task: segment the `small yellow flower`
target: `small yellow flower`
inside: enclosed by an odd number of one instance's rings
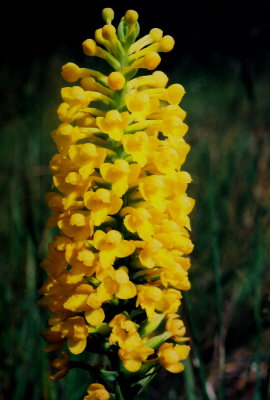
[[[129,122],[130,117],[128,112],[124,112],[120,113],[119,111],[115,110],[111,110],[107,112],[105,117],[97,117],[96,119],[96,123],[102,132],[107,133],[112,140],[118,141],[120,140],[124,133],[124,131],[127,127]]]
[[[78,127],[75,127],[67,123],[63,123],[59,125],[58,129],[53,131],[52,133],[52,137],[57,146],[58,151],[63,154],[66,154],[69,147],[75,143],[79,140],[83,139],[86,136],[82,133],[81,133]]]
[[[107,163],[103,163],[100,167],[100,172],[105,181],[112,184],[112,190],[117,196],[121,197],[128,189],[128,188],[136,183],[141,169],[138,164],[130,164],[126,161],[121,159],[117,159],[114,164]]]
[[[121,210],[121,215],[125,215],[124,222],[125,227],[131,232],[133,233],[137,232],[140,238],[144,240],[149,240],[154,233],[154,229],[150,221],[151,215],[146,209],[141,207],[137,208],[127,207]]]
[[[83,317],[79,316],[75,316],[67,319],[66,321],[60,322],[55,325],[51,327],[51,331],[60,334],[62,338],[67,338],[67,345],[69,350],[74,354],[79,354],[83,352],[86,346],[88,333],[88,330],[85,324]]]
[[[127,134],[122,137],[121,141],[123,145],[126,152],[131,155],[132,159],[132,161],[137,162],[142,168],[147,163],[149,154],[152,149],[150,139],[146,132],[137,132],[133,134]]]
[[[99,168],[104,161],[106,156],[106,150],[101,148],[97,148],[94,144],[88,143],[83,144],[70,146],[68,153],[70,158],[75,166],[79,169],[77,170],[84,180],[91,174],[92,174],[95,168]]]
[[[69,371],[69,366],[68,368],[69,361],[66,352],[62,351],[60,352],[62,356],[63,357],[58,357],[54,359],[53,360],[51,364],[51,365],[57,372],[53,375],[50,376],[50,380],[55,381],[62,378],[62,377],[66,376]]]
[[[162,298],[156,303],[155,307],[157,311],[161,312],[166,314],[175,313],[177,312],[181,303],[181,300],[182,296],[180,291],[172,288],[167,289],[163,290],[162,294]]]
[[[162,291],[160,288],[144,284],[146,285],[138,285],[137,287],[138,293],[136,305],[137,307],[139,306],[145,310],[148,317],[148,318],[152,318],[154,316],[156,307],[156,303],[158,303],[162,298]]]
[[[90,237],[93,233],[93,229],[94,225],[92,220],[88,213],[83,211],[76,211],[76,212],[64,214],[62,218],[58,222],[58,226],[62,231],[66,235],[71,238],[75,238],[78,240],[84,240]]]
[[[186,331],[186,329],[184,324],[182,320],[180,319],[178,314],[173,313],[171,314],[167,314],[167,319],[165,327],[167,331],[171,333],[173,341],[182,342],[189,340],[185,337]]]
[[[110,321],[109,326],[113,329],[110,335],[109,340],[111,344],[118,344],[120,347],[127,346],[133,347],[140,346],[142,341],[138,333],[136,324],[132,321],[126,318],[126,316],[122,314],[118,314]]]
[[[127,268],[121,267],[116,270],[112,268],[106,268],[102,273],[97,275],[98,279],[102,281],[100,285],[98,286],[97,291],[98,297],[102,302],[107,301],[111,299],[115,296],[119,299],[129,299],[134,297],[137,292],[136,287],[129,279]]]
[[[190,350],[190,346],[184,345],[177,345],[179,344],[174,345],[171,343],[164,343],[159,347],[158,354],[159,360],[163,367],[167,370],[172,373],[178,373],[184,370],[184,366],[180,361],[184,360],[188,357]]]
[[[119,349],[118,353],[120,358],[123,362],[124,367],[129,371],[131,372],[135,372],[139,370],[142,365],[143,362],[146,361],[149,356],[154,353],[154,350],[145,345],[142,341],[141,344],[137,346],[132,347],[130,346]]]
[[[153,207],[161,211],[165,211],[166,207],[166,200],[172,192],[173,187],[169,185],[170,182],[166,176],[157,175],[154,175],[141,178],[139,182],[139,188],[140,192],[144,199],[150,203]]]
[[[134,91],[134,93],[129,93],[127,94],[125,99],[128,110],[132,113],[132,118],[136,121],[143,121],[147,116],[152,114],[153,113],[158,109],[159,105],[159,100],[155,98],[151,98],[147,93]]]
[[[111,266],[114,262],[116,258],[121,258],[126,257],[132,254],[135,250],[135,246],[132,242],[122,239],[122,235],[118,231],[114,230],[110,230],[107,234],[100,230],[97,230],[94,235],[93,243],[95,248],[99,251],[99,257],[101,265],[105,268]]]
[[[93,383],[88,387],[87,392],[88,393],[84,398],[84,400],[108,400],[110,399],[110,395],[108,391],[105,389],[104,385],[97,383]]]
[[[120,209],[123,203],[123,201],[112,192],[106,189],[101,188],[94,192],[90,191],[86,192],[84,196],[84,203],[87,208],[91,211],[91,217],[95,225],[98,226],[102,224],[106,219],[108,215],[113,215],[117,213]]]

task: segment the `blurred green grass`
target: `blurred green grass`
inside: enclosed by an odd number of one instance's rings
[[[184,373],[176,376],[163,372],[144,395],[144,399],[191,400],[259,399],[265,400],[270,396],[269,381],[270,368],[269,261],[269,135],[270,125],[268,96],[270,83],[266,67],[253,75],[254,99],[249,93],[246,83],[240,78],[239,65],[235,62],[213,71],[201,70],[185,62],[168,72],[172,82],[181,82],[188,92],[183,101],[183,107],[188,113],[187,121],[191,129],[186,137],[192,148],[184,168],[192,174],[193,180],[188,193],[197,200],[192,216],[192,237],[195,244],[190,275],[193,289],[184,296],[182,314],[187,324],[193,350]],[[37,400],[78,400],[82,398],[89,381],[86,373],[72,370],[64,380],[54,383],[49,382],[48,355],[41,350],[45,346],[39,334],[46,324],[46,313],[37,307],[38,289],[45,277],[38,265],[45,253],[50,234],[44,228],[49,213],[43,197],[50,187],[50,176],[47,165],[54,149],[49,132],[57,126],[56,109],[60,99],[59,91],[63,83],[58,73],[63,60],[55,56],[45,68],[39,60],[32,65],[26,85],[20,89],[19,102],[14,101],[8,115],[2,118],[0,158],[2,195],[0,201],[2,211],[0,225],[1,260],[0,281],[1,304],[0,315],[1,331],[0,400],[21,400],[31,398]],[[13,87],[19,87],[20,81],[13,76]],[[9,72],[5,71],[4,80],[11,81]]]

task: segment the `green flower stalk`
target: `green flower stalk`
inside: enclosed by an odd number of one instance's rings
[[[85,55],[103,58],[113,69],[108,76],[96,70],[80,67],[70,62],[62,67],[62,77],[72,85],[61,89],[62,101],[57,111],[61,124],[52,134],[58,152],[51,158],[50,167],[53,177],[53,191],[47,194],[48,205],[53,210],[47,226],[56,226],[59,232],[50,244],[48,254],[41,265],[49,276],[40,291],[43,296],[39,304],[51,312],[49,326],[42,335],[49,344],[46,351],[59,353],[52,361],[52,381],[64,377],[71,368],[81,367],[89,371],[92,382],[83,400],[130,399],[137,395],[162,367],[175,374],[185,369],[181,361],[187,358],[190,348],[186,343],[185,326],[177,313],[181,302],[181,292],[190,288],[188,273],[190,262],[188,256],[194,247],[189,237],[190,223],[189,216],[195,201],[186,195],[186,189],[191,180],[190,175],[181,169],[190,148],[183,138],[188,128],[183,121],[187,113],[178,105],[185,92],[180,84],[168,85],[168,78],[161,70],[137,77],[138,69],[155,70],[161,59],[159,53],[173,50],[174,39],[155,27],[148,35],[136,40],[139,33],[138,14],[132,10],[127,11],[116,29],[112,24],[115,13],[109,7],[101,12],[106,24],[95,32],[95,39],[87,39],[82,44]],[[91,363],[91,354],[99,354],[103,367]]]

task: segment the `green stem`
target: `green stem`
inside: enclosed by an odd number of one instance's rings
[[[115,389],[116,399],[117,400],[125,400],[124,398],[119,384],[117,384]]]

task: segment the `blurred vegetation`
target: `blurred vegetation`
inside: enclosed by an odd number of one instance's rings
[[[270,397],[270,308],[269,235],[270,217],[269,206],[270,194],[269,157],[270,105],[268,97],[270,89],[269,60],[259,61],[254,58],[250,61],[244,57],[231,57],[224,63],[224,58],[212,57],[208,63],[196,65],[193,59],[186,56],[172,68],[169,64],[167,71],[171,82],[181,82],[187,91],[182,107],[188,112],[187,122],[191,129],[186,137],[192,148],[184,168],[192,174],[193,180],[188,193],[197,200],[192,216],[192,238],[195,244],[190,275],[193,288],[184,296],[182,311],[192,343],[192,354],[182,375],[174,375],[164,372],[152,384],[144,396],[145,400],[235,400],[265,400]],[[48,354],[42,351],[44,344],[39,334],[46,324],[47,314],[37,306],[38,290],[45,277],[38,265],[46,252],[50,234],[45,228],[49,211],[43,198],[52,181],[47,166],[54,149],[49,133],[57,126],[56,108],[60,101],[59,91],[63,83],[59,75],[60,66],[67,61],[61,51],[53,53],[48,59],[37,57],[17,75],[16,68],[4,63],[0,77],[4,108],[0,109],[1,126],[0,167],[1,198],[0,235],[0,291],[1,295],[0,312],[1,335],[0,348],[0,400],[22,400],[30,398],[36,400],[81,400],[89,383],[87,372],[72,370],[66,378],[53,384],[49,380]]]

